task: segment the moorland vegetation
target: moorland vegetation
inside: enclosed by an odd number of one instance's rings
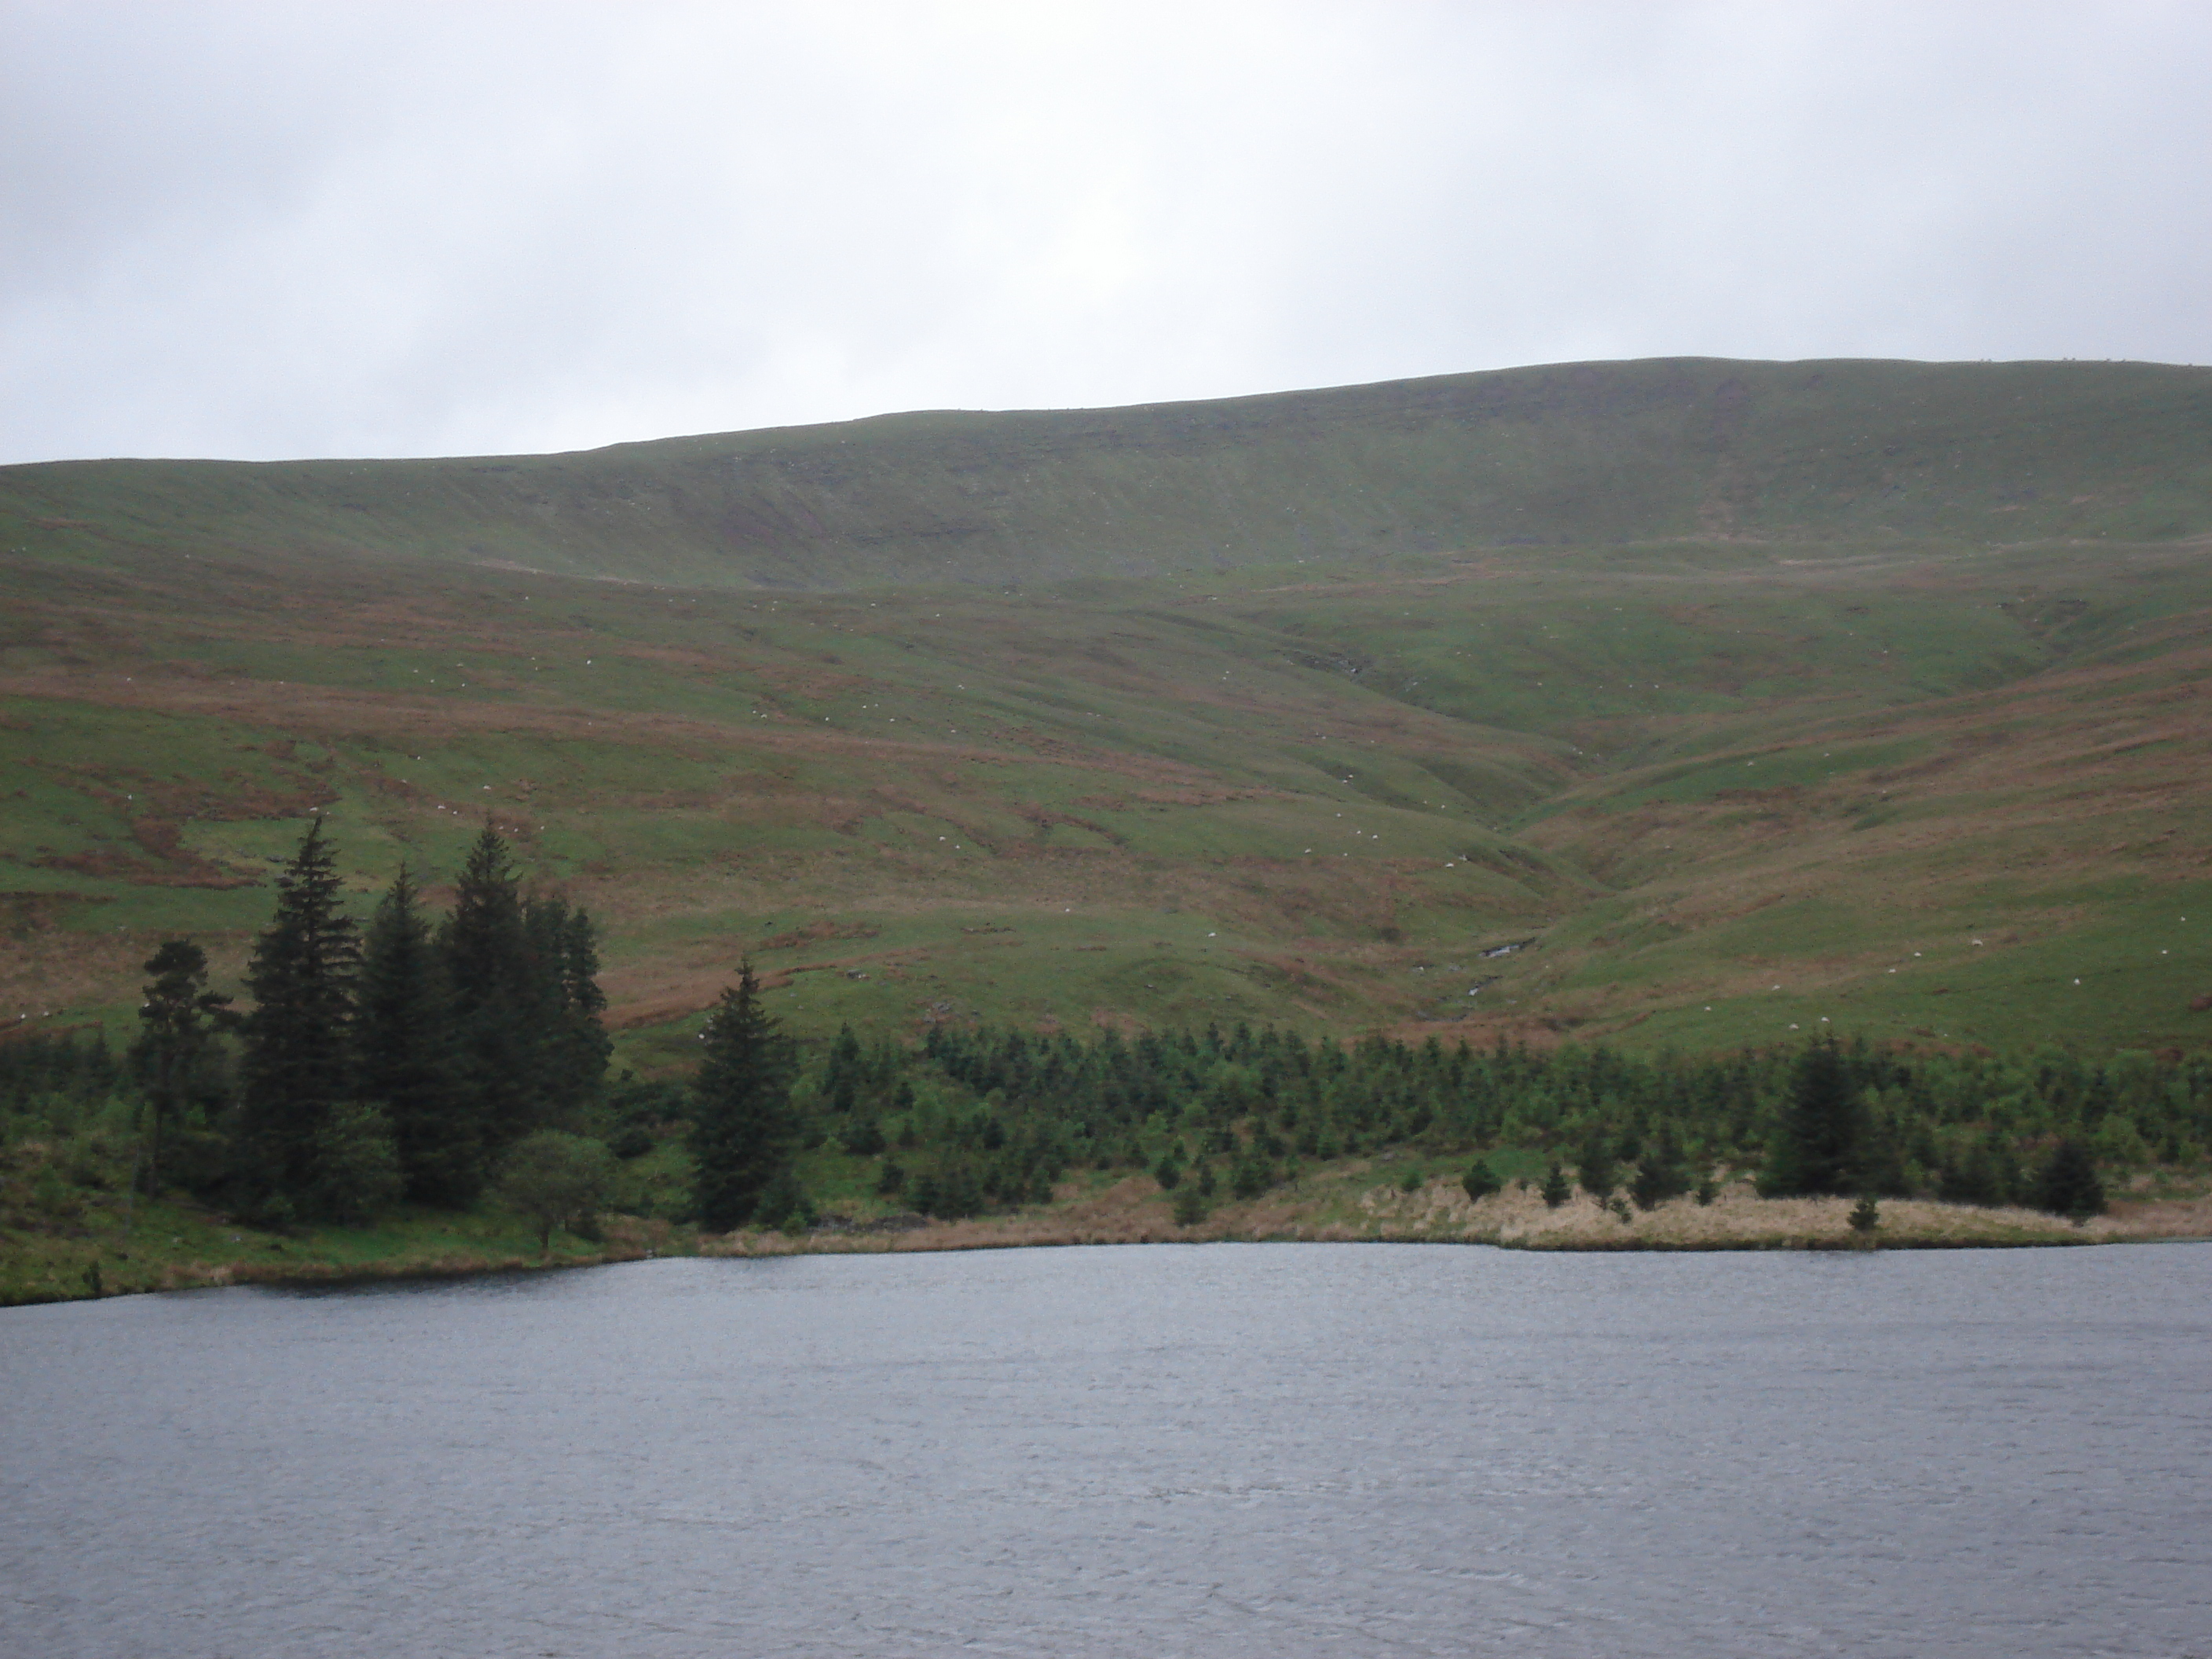
[[[5,1226],[15,1235],[88,1238],[87,1206],[121,1211],[125,1241],[138,1200],[224,1206],[216,1221],[282,1232],[302,1221],[369,1222],[381,1211],[502,1208],[525,1218],[545,1254],[556,1228],[596,1242],[609,1208],[716,1232],[762,1224],[795,1231],[877,1213],[953,1219],[1049,1204],[1072,1173],[1138,1171],[1172,1194],[1175,1222],[1194,1226],[1218,1202],[1260,1198],[1332,1163],[1379,1157],[1459,1165],[1470,1200],[1547,1164],[1541,1196],[1555,1209],[1576,1190],[1621,1212],[1715,1198],[1717,1177],[1754,1170],[1763,1196],[1856,1194],[1853,1226],[1871,1231],[1881,1197],[2033,1206],[2080,1220],[2106,1208],[2100,1169],[2200,1164],[2212,1120],[2212,1056],[2179,1064],[2136,1053],[2094,1065],[2055,1047],[2019,1058],[1888,1051],[1832,1037],[1711,1056],[1402,1042],[1374,1034],[1348,1045],[1247,1024],[1089,1039],[957,1022],[933,1026],[918,1043],[842,1031],[811,1066],[763,1007],[749,964],[708,1017],[690,1078],[607,1082],[588,915],[526,891],[496,832],[477,836],[453,912],[433,927],[402,870],[379,901],[362,941],[331,878],[332,847],[314,821],[276,884],[276,915],[255,943],[244,1015],[205,987],[205,961],[188,940],[167,940],[149,960],[139,1038],[119,1057],[102,1040],[29,1036],[0,1046],[0,1142],[7,1164]],[[3,1290],[17,1300],[76,1291],[27,1261]],[[652,1165],[653,1176],[624,1180],[623,1164]],[[83,1289],[101,1286],[96,1252]]]
[[[2212,726],[2201,705],[2212,671],[2212,372],[2137,364],[1591,364],[1134,410],[912,416],[542,457],[267,464],[104,461],[0,469],[1,1003],[15,1069],[112,1063],[131,1092],[149,974],[211,1038],[157,1089],[200,1089],[220,1053],[258,1161],[233,1158],[224,1214],[331,1213],[348,1186],[461,1215],[532,1133],[652,1146],[600,1172],[632,1212],[666,1218],[694,1201],[684,1135],[659,1133],[743,963],[803,1110],[843,1040],[908,1054],[916,1100],[976,1104],[924,1046],[1012,1036],[1059,1054],[1269,1031],[1277,1045],[1468,1056],[1468,1066],[1751,1067],[1769,1127],[1786,1055],[1837,1033],[1854,1093],[1953,1101],[1876,1134],[1917,1190],[1976,1190],[1972,1148],[2024,1192],[2069,1136],[2111,1172],[2197,1157],[2204,1133],[2136,1109],[2081,1119],[2045,1074],[2190,1092],[2212,1024]],[[311,815],[328,843],[327,897],[357,922],[364,979],[387,900],[446,981],[474,1105],[442,1152],[411,1127],[403,1084],[299,1071],[309,1095],[383,1111],[289,1129],[228,1010],[260,1007],[272,893]],[[506,1063],[447,947],[486,826],[503,847],[525,928],[581,927],[593,1006],[515,1028],[598,1045],[542,1076]],[[785,1184],[730,1201],[892,1203],[826,1127]],[[1019,1181],[1000,1159],[921,1153],[885,1151],[932,1207]],[[1211,1126],[1137,1131],[1146,1168],[1232,1187],[1238,1158],[1199,1148]],[[204,1109],[161,1108],[158,1179],[198,1180]],[[1768,1130],[1735,1139],[1696,1115],[1672,1120],[1683,1152],[1767,1169]],[[1300,1095],[1297,1132],[1349,1148],[1369,1139]],[[1528,1141],[1568,1178],[1583,1151],[1564,1118]],[[327,1191],[301,1173],[319,1134],[357,1167]],[[124,1146],[100,1089],[70,1122]]]

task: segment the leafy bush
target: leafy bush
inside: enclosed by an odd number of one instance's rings
[[[506,1204],[529,1218],[538,1228],[541,1251],[550,1251],[550,1237],[556,1228],[570,1228],[601,1209],[616,1176],[616,1159],[602,1142],[559,1132],[544,1131],[526,1137],[511,1148],[500,1169],[496,1191]]]

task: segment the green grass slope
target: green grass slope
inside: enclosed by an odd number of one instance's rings
[[[1212,577],[787,594],[602,581],[401,561],[103,550],[97,561],[0,560],[10,605],[0,641],[0,1019],[22,1030],[131,1018],[142,960],[172,931],[208,944],[231,985],[308,809],[327,812],[363,902],[404,855],[439,878],[487,813],[513,837],[538,880],[564,890],[609,924],[608,983],[627,1064],[672,1064],[742,956],[766,972],[775,1006],[804,1035],[981,1016],[1077,1028],[1270,1020],[1305,1029],[1717,1047],[1835,1028],[1917,1042],[2196,1048],[2212,1028],[2212,842],[2205,708],[2212,563],[2201,544],[1784,545],[1691,539],[1243,568]]]
[[[884,584],[1030,583],[1087,577],[1199,577],[1255,566],[1346,566],[1487,545],[1590,545],[1692,536],[1796,540],[2171,539],[2212,532],[2212,370],[2136,363],[1745,362],[1678,359],[1527,368],[1243,398],[1106,410],[907,414],[832,425],[669,440],[556,456],[394,461],[89,461],[0,467],[0,548],[25,556],[93,561],[128,550],[319,558],[362,553],[705,586],[833,590]]]

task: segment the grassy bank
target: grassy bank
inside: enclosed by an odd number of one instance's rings
[[[337,1283],[597,1264],[689,1249],[690,1239],[665,1222],[609,1216],[597,1240],[556,1233],[550,1249],[541,1252],[535,1231],[523,1218],[501,1212],[406,1212],[364,1226],[303,1229],[280,1234],[247,1227],[188,1201],[141,1201],[126,1208],[118,1194],[78,1192],[36,1220],[16,1213],[0,1237],[0,1306],[237,1284]]]
[[[1058,1183],[1051,1200],[999,1215],[937,1221],[897,1209],[890,1200],[851,1196],[831,1200],[814,1228],[795,1233],[751,1229],[715,1237],[664,1218],[608,1214],[592,1239],[557,1231],[545,1251],[525,1218],[489,1208],[464,1213],[409,1208],[362,1226],[270,1231],[247,1227],[186,1200],[127,1203],[118,1190],[69,1187],[16,1199],[0,1223],[0,1306],[241,1284],[333,1284],[583,1266],[675,1255],[720,1256],[923,1251],[1099,1244],[1291,1241],[1449,1243],[1557,1250],[1923,1249],[2058,1245],[2212,1238],[2212,1179],[2196,1172],[2139,1174],[2105,1214],[2079,1224],[2031,1209],[1885,1200],[1871,1234],[1853,1230],[1845,1198],[1759,1199],[1747,1177],[1723,1182],[1708,1205],[1685,1196],[1645,1212],[1624,1201],[1607,1208],[1581,1191],[1557,1208],[1546,1206],[1533,1182],[1470,1201],[1453,1171],[1419,1162],[1360,1158],[1312,1167],[1296,1182],[1247,1201],[1222,1197],[1194,1222],[1177,1221],[1171,1195],[1151,1175],[1088,1171]]]

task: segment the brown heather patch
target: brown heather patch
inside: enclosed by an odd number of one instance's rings
[[[877,937],[880,930],[869,925],[843,924],[823,921],[787,932],[761,941],[752,948],[761,951],[790,949],[821,941],[843,939],[864,939]]]

